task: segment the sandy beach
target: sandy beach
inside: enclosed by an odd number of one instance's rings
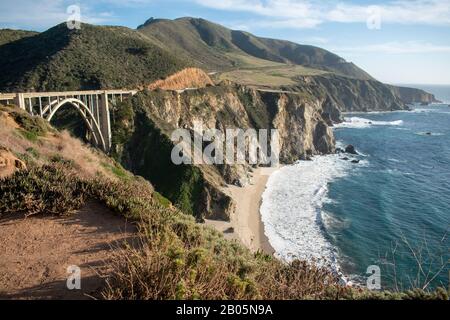
[[[238,240],[253,252],[260,250],[268,254],[274,254],[274,250],[271,246],[264,232],[264,225],[261,219],[260,210],[263,192],[264,193],[268,179],[272,173],[280,168],[257,168],[252,174],[252,183],[243,188],[230,185],[223,190],[232,197],[236,204],[236,209],[231,218],[230,222],[207,220],[206,224],[211,226],[224,233],[225,237],[229,239],[234,239]]]

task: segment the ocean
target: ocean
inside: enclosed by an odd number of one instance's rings
[[[407,289],[411,287],[432,288],[449,285],[450,237],[450,112],[450,106],[442,104],[415,108],[411,112],[370,113],[345,114],[346,121],[334,128],[338,146],[354,145],[360,155],[352,156],[345,154],[316,157],[311,161],[300,161],[293,165],[284,167],[271,176],[263,196],[261,212],[266,234],[277,255],[287,261],[297,258],[304,259],[328,266],[342,273],[348,281],[364,284],[368,276],[367,271],[369,266],[378,266],[381,271],[381,284],[384,289]],[[437,98],[443,101],[448,101],[438,93]],[[447,91],[450,98],[450,86]],[[360,163],[351,163],[355,159]]]

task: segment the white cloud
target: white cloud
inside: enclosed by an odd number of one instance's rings
[[[407,42],[390,42],[386,43],[363,46],[353,47],[336,47],[330,50],[338,53],[345,54],[372,53],[397,54],[413,54],[436,53],[450,53],[450,46],[442,46],[420,41],[409,41]]]
[[[67,21],[70,15],[67,11],[68,7],[73,4],[73,1],[61,0],[37,0],[33,1],[25,0],[15,0],[13,4],[11,2],[3,1],[0,2],[0,25],[5,26],[20,26],[25,25],[27,29],[34,29],[38,30],[51,27],[59,23]],[[94,13],[94,10],[87,4],[81,3],[81,21],[94,24],[103,23],[114,20],[114,15],[110,12],[104,12]]]
[[[329,39],[321,37],[308,37],[310,38],[303,39],[302,42],[307,43],[317,44],[321,44],[321,45],[329,43]]]
[[[362,5],[355,2],[306,0],[225,0],[221,1],[213,0],[193,0],[198,4],[207,7],[220,10],[248,12],[262,16],[267,21],[259,22],[276,27],[311,28],[327,22],[356,23],[365,23],[375,15],[380,15],[381,23],[398,24],[422,24],[450,26],[450,0],[391,0],[379,5]]]

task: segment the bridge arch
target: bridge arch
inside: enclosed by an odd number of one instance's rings
[[[67,104],[72,106],[76,108],[76,109],[82,117],[89,130],[92,134],[96,145],[101,147],[105,151],[107,150],[107,146],[98,122],[96,118],[90,109],[81,100],[74,98],[67,98],[61,101],[56,100],[47,105],[42,112],[42,116],[49,122],[50,122],[58,110],[63,106]]]

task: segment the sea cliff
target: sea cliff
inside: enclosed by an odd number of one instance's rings
[[[330,127],[330,117],[324,109],[327,101],[325,97],[319,97],[297,92],[268,92],[233,84],[225,83],[220,85],[195,90],[175,91],[142,91],[131,100],[124,102],[116,116],[113,130],[118,133],[114,139],[114,156],[133,172],[150,180],[161,193],[184,211],[196,215],[198,219],[209,218],[218,218],[228,220],[235,206],[231,198],[220,190],[225,184],[247,185],[253,168],[247,165],[173,165],[170,156],[174,143],[169,139],[173,130],[181,128],[193,130],[195,121],[201,121],[206,129],[214,128],[224,131],[229,128],[254,129],[278,129],[280,151],[280,162],[285,163],[292,163],[299,159],[306,159],[313,155],[333,153],[336,149],[333,133]]]

